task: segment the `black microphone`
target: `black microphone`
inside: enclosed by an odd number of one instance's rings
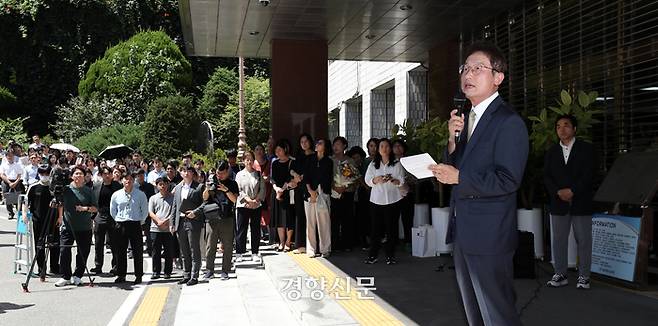
[[[465,106],[466,102],[465,94],[460,90],[459,89],[453,98],[453,104],[457,109],[457,113],[455,114],[459,117],[461,117],[463,113],[463,110]],[[461,130],[456,130],[455,133],[455,143],[458,143],[460,140]]]

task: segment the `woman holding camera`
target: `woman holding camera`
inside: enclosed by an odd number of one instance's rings
[[[85,168],[77,166],[72,170],[72,180],[71,184],[63,188],[63,205],[58,208],[58,225],[60,225],[60,270],[63,277],[54,285],[58,287],[72,284],[76,285],[80,285],[86,266],[87,259],[90,252],[92,236],[92,214],[97,212],[94,196],[92,189],[84,185]],[[76,264],[75,270],[72,274],[71,267],[71,247],[75,241],[77,245]]]
[[[400,188],[404,183],[405,174],[401,164],[396,161],[392,149],[391,141],[383,137],[378,144],[378,151],[373,161],[368,167],[365,177],[365,182],[372,188],[370,197],[371,207],[371,244],[369,252],[369,256],[365,261],[366,264],[373,264],[377,262],[377,256],[381,243],[382,235],[386,236],[385,248],[386,262],[389,266],[397,263],[394,255],[396,242],[398,237],[398,219],[400,215],[400,207],[399,203],[402,198]]]

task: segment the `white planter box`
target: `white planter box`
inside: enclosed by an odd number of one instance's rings
[[[447,244],[445,243],[449,221],[449,214],[450,208],[431,208],[432,220],[432,226],[436,232],[435,232],[437,239],[436,246],[437,244],[437,254],[443,254],[452,253],[453,249],[453,244]]]
[[[533,233],[534,237],[534,246],[535,254],[536,258],[542,258],[545,256],[543,242],[544,242],[543,235],[542,210],[538,208],[531,209],[533,210],[521,209],[517,209],[517,229],[523,231],[527,231]]]

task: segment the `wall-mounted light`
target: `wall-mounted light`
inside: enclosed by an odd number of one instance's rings
[[[250,35],[254,36],[259,35],[259,32],[257,31],[250,31],[249,34]]]
[[[642,88],[639,90],[646,91],[658,91],[658,86],[651,86],[653,87],[648,87]]]
[[[613,97],[598,97],[594,100],[599,101],[603,101],[612,100],[615,98]]]
[[[377,36],[373,34],[369,34],[365,36],[366,39],[371,40],[375,38]]]
[[[399,7],[401,11],[402,10],[405,11],[413,9],[413,6],[409,4],[404,4]]]

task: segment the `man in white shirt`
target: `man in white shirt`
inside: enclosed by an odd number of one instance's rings
[[[9,216],[9,219],[13,219],[15,214],[14,211],[14,207],[17,203],[17,194],[21,193],[23,189],[22,181],[21,177],[23,173],[23,170],[21,165],[15,161],[15,156],[13,150],[9,149],[7,152],[5,157],[0,165],[0,177],[2,180],[2,188]]]
[[[32,137],[33,143],[29,145],[30,150],[31,149],[35,149],[36,150],[45,146],[45,144],[41,143],[41,142],[40,138],[38,134],[36,134]]]
[[[163,168],[163,164],[160,158],[156,156],[153,160],[152,162],[153,162],[154,169],[149,172],[148,171],[147,179],[146,181],[151,184],[155,187],[157,186],[156,181],[159,178],[165,177],[166,176],[166,172]]]

